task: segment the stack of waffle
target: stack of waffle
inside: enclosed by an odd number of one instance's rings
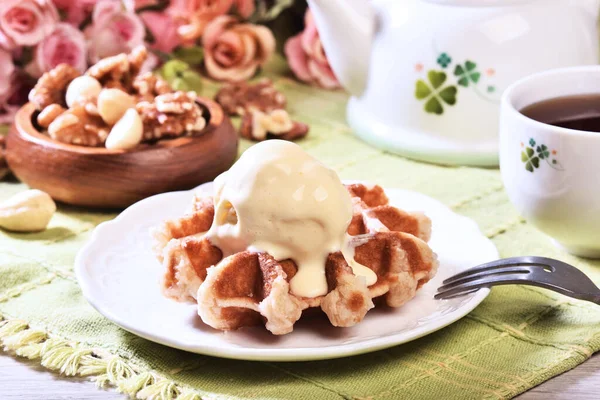
[[[213,199],[209,197],[195,197],[190,211],[180,219],[168,221],[155,231],[155,251],[164,268],[163,289],[165,295],[178,300],[197,302],[199,315],[205,323],[216,329],[227,330],[264,323],[267,329],[274,334],[288,334],[305,309],[320,307],[334,326],[348,327],[360,322],[374,305],[373,300],[379,297],[388,306],[399,307],[414,297],[418,289],[435,275],[438,263],[435,254],[427,244],[431,231],[431,222],[424,214],[404,212],[390,205],[382,188],[378,186],[368,187],[362,184],[346,185],[352,198],[353,206],[353,217],[348,229],[350,247],[354,249],[354,260],[374,271],[378,281],[367,287],[364,278],[356,277],[341,252],[330,253],[326,261],[325,270],[328,286],[327,295],[311,298],[300,297],[291,293],[289,282],[297,272],[297,267],[293,260],[276,260],[267,253],[244,251],[223,258],[223,252],[204,236],[213,223],[214,211]]]

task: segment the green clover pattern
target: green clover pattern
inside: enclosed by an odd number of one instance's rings
[[[443,70],[452,65],[452,58],[447,52],[440,52],[436,60],[437,63],[442,70],[431,69],[427,71],[427,79],[417,79],[414,93],[417,100],[424,101],[424,110],[428,113],[438,115],[442,115],[445,110],[445,106],[454,106],[457,102],[457,95],[460,87],[468,88],[471,87],[479,96],[491,101],[485,96],[485,91],[489,97],[496,92],[496,86],[487,82],[483,88],[484,92],[478,90],[477,85],[480,81],[482,76],[475,61],[467,60],[463,64],[457,63],[453,70],[453,82],[448,82],[448,75]],[[529,160],[530,168],[536,168],[533,160]],[[415,69],[418,72],[422,71],[422,64],[418,63],[421,67]],[[493,69],[490,69],[492,73],[485,73],[489,76],[493,75]],[[539,156],[537,156],[539,162]]]
[[[447,76],[445,72],[441,71],[430,70],[427,75],[429,84],[420,79],[416,82],[415,97],[419,100],[425,100],[424,109],[426,112],[440,115],[444,113],[444,103],[451,106],[456,104],[457,87],[453,85],[443,87],[444,83],[446,82]]]
[[[452,58],[446,53],[444,52],[440,54],[441,55],[437,58],[437,62],[442,68],[446,68],[452,61]]]
[[[458,84],[464,87],[468,87],[470,82],[476,84],[480,81],[481,73],[477,71],[477,63],[467,60],[464,65],[457,65],[454,70],[454,74],[458,80]]]
[[[521,153],[521,159],[525,164],[525,169],[530,172],[531,172],[535,171],[533,170],[539,168],[539,163],[540,159],[539,157],[535,155],[535,152],[533,148],[529,147],[528,147],[523,151]]]
[[[556,155],[556,151],[551,152],[545,144],[540,144],[536,146],[536,141],[532,138],[529,139],[528,146],[521,151],[521,160],[524,164],[526,170],[532,173],[537,169],[540,168],[541,160],[545,161],[552,168],[558,171],[564,171],[564,169],[559,161],[554,156]]]

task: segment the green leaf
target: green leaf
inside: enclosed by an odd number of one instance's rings
[[[182,61],[190,65],[199,65],[202,63],[204,56],[203,52],[203,48],[199,47],[178,47],[173,53],[174,58]]]
[[[540,159],[545,159],[549,158],[550,154],[550,153],[548,150],[547,146],[543,145],[536,147],[536,150],[538,153]]]
[[[183,79],[179,78],[174,78],[176,79],[172,79],[169,83],[173,90],[179,91],[180,90],[184,91],[188,91],[186,82]]]
[[[529,141],[529,143],[532,147],[535,146],[536,143],[534,139],[532,137]]]
[[[525,166],[526,170],[533,173],[534,169],[531,163],[532,162],[527,162]]]
[[[169,82],[174,79],[179,77],[179,74],[191,68],[189,65],[183,61],[174,59],[176,60],[171,60],[165,63],[159,70],[160,75]]]
[[[415,93],[415,97],[420,100],[422,100],[426,98],[431,95],[432,91],[431,90],[426,83],[422,80],[418,80],[416,83]]]
[[[447,77],[445,73],[441,71],[430,70],[428,73],[428,77],[429,81],[434,89],[437,89],[442,86],[444,82],[445,82]]]
[[[530,158],[534,155],[534,151],[533,148],[527,147],[525,151],[526,151],[528,158]]]
[[[274,20],[281,12],[290,7],[294,4],[294,0],[257,0],[256,5],[256,11],[254,15],[251,19],[251,22],[264,22]]]
[[[471,80],[475,83],[477,83],[479,80],[481,76],[482,75],[478,72],[475,72],[469,75],[469,76]]]
[[[439,93],[439,97],[441,97],[443,101],[445,101],[447,104],[452,105],[456,104],[456,95],[458,90],[456,86],[448,86],[440,91]]]
[[[456,76],[464,75],[465,72],[462,66],[461,65],[458,65],[455,67],[454,74]]]
[[[439,100],[438,101],[437,97],[433,96],[426,102],[424,107],[425,111],[429,113],[433,113],[439,115],[443,114],[443,107]]]
[[[469,83],[468,77],[464,76],[458,80],[458,84],[464,87],[468,87]]]
[[[473,71],[476,67],[476,63],[475,63],[471,61],[467,60],[465,64],[467,71]]]
[[[535,152],[533,148],[529,147],[525,149],[526,150],[521,152],[521,160],[526,163],[525,167],[528,171],[533,172],[534,169],[539,167],[540,162],[540,158],[544,159],[542,158],[544,157],[539,157],[535,156]]]
[[[188,70],[181,73],[181,77],[180,79],[184,81],[186,89],[181,90],[192,91],[199,93],[201,92],[203,85],[203,81],[199,73],[192,70]]]
[[[203,85],[202,77],[186,63],[180,60],[175,59],[167,62],[160,68],[159,73],[175,90],[192,91],[200,92]]]

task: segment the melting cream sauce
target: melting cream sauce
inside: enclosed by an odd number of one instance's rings
[[[377,279],[375,272],[353,260],[356,241],[351,241],[346,231],[352,217],[352,208],[350,196],[334,171],[328,168],[291,142],[276,140],[269,140],[255,145],[246,151],[230,170],[219,176],[215,181],[215,215],[212,227],[206,234],[210,241],[221,249],[226,256],[245,250],[265,251],[278,260],[293,259],[298,267],[298,272],[290,282],[291,290],[295,295],[309,298],[327,294],[328,289],[325,273],[325,264],[329,253],[341,251],[356,275],[364,278],[367,285],[375,283]]]

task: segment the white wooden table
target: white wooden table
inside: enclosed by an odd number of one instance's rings
[[[93,383],[86,379],[72,378],[64,378],[39,366],[38,361],[31,361],[13,358],[0,351],[0,400],[64,400],[69,399],[92,400],[123,400],[127,397],[110,390],[97,390]],[[539,386],[520,396],[518,400],[544,400],[559,399],[582,400],[596,400],[600,398],[600,355],[594,357],[578,367]]]

